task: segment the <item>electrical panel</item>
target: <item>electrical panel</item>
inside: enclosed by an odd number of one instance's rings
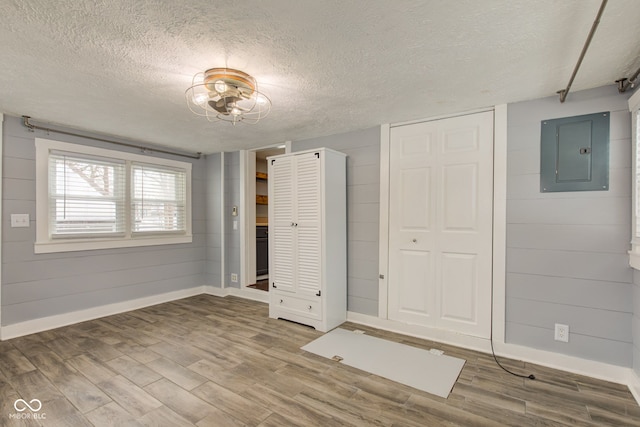
[[[541,121],[540,192],[593,191],[604,191],[609,189],[609,144],[610,112],[592,114]]]

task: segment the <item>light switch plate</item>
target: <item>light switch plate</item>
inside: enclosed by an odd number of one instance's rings
[[[29,214],[11,214],[11,227],[13,228],[24,227],[29,227],[30,225],[30,218]]]

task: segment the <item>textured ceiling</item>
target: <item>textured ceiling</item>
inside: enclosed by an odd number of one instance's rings
[[[37,124],[50,123],[205,153],[255,147],[366,128],[380,124],[406,121],[551,95],[565,87],[599,7],[601,0],[361,0],[357,1],[267,0],[235,1],[184,0],[178,1],[128,0],[2,0],[0,4],[0,112],[31,116]],[[195,73],[220,66],[242,69],[257,78],[261,89],[271,97],[273,105],[270,115],[254,126],[211,123],[187,110],[184,93]],[[637,0],[610,0],[596,34],[571,91],[606,85],[633,73],[640,65],[640,10]]]

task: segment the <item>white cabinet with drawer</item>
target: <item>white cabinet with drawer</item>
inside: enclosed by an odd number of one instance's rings
[[[326,148],[268,157],[269,177],[269,249],[270,317],[287,319],[312,326],[321,331],[332,329],[346,320],[347,277],[346,264],[346,155]]]
[[[280,293],[274,298],[274,302],[278,309],[301,316],[319,320],[322,318],[321,307],[321,302],[320,298],[316,301],[301,298],[297,298]]]

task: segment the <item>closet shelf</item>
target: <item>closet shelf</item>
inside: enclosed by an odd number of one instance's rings
[[[263,205],[267,205],[268,203],[268,196],[266,195],[256,195],[256,204]]]

